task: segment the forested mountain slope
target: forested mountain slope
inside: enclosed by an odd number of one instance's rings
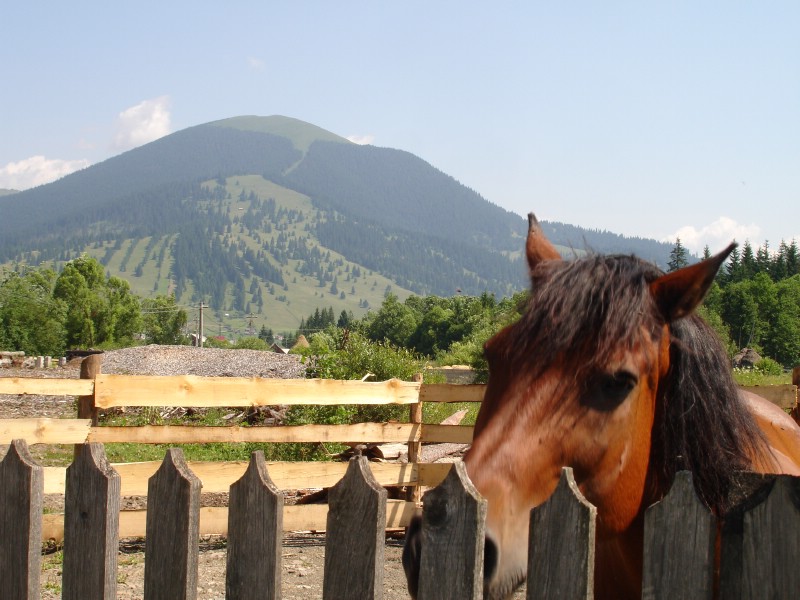
[[[385,292],[444,295],[490,292],[502,297],[526,286],[522,251],[526,219],[500,208],[416,156],[400,150],[357,145],[319,127],[289,117],[235,117],[189,128],[34,189],[0,197],[0,265],[51,263],[55,268],[84,252],[97,257],[111,274],[124,276],[139,294],[175,293],[183,304],[206,302],[221,316],[225,311],[253,319],[291,324],[320,306],[358,312],[380,303]],[[665,265],[671,246],[551,223],[544,226],[555,243],[580,250],[634,252]]]

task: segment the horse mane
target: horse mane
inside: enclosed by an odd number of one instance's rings
[[[678,470],[692,471],[696,490],[703,501],[719,515],[732,508],[728,499],[736,471],[753,470],[753,461],[769,462],[769,452],[763,434],[739,395],[739,388],[733,379],[727,354],[713,330],[696,314],[671,324],[670,369],[661,392],[654,430],[651,463],[661,466],[661,472],[656,474],[663,486],[669,486]]]
[[[577,384],[624,344],[631,350],[649,333],[652,340],[660,340],[664,322],[650,293],[649,284],[664,273],[652,264],[632,256],[614,255],[590,255],[573,261],[542,261],[531,273],[531,291],[527,308],[511,332],[504,356],[514,369],[535,379],[557,360],[574,373],[573,384]],[[692,315],[671,324],[670,371],[660,385],[651,446],[651,466],[657,488],[666,491],[678,470],[692,471],[698,494],[707,505],[721,514],[728,509],[727,497],[735,471],[752,468],[752,458],[768,456],[763,435],[739,396],[725,351],[712,329],[698,316]]]

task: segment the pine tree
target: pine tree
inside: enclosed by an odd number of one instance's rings
[[[686,250],[682,245],[679,237],[678,237],[674,246],[670,253],[670,259],[668,263],[668,271],[670,272],[675,271],[688,265],[687,254]]]
[[[726,267],[727,282],[735,282],[741,280],[741,256],[738,247],[734,247],[730,255],[729,260]]]
[[[746,240],[744,244],[741,256],[741,273],[740,277],[743,279],[749,279],[753,277],[757,271],[757,265],[754,253],[749,241]]]
[[[800,254],[796,240],[793,239],[787,248],[786,257],[786,276],[791,277],[800,273]]]

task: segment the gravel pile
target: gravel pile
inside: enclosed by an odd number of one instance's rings
[[[181,375],[276,378],[291,379],[304,377],[304,368],[298,356],[265,351],[239,349],[235,350],[178,346],[149,345],[104,352],[102,363],[102,373],[109,374],[170,376]]]

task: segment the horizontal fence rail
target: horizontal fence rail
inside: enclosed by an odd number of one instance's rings
[[[394,379],[383,382],[368,382],[344,380],[235,378],[231,377],[101,375],[91,379],[70,379],[14,377],[0,377],[0,394],[75,395],[84,396],[95,395],[97,407],[104,408],[123,406],[224,406],[228,407],[285,404],[333,405],[340,404],[409,404],[419,402],[481,402],[485,388],[484,384],[429,384],[402,381]]]
[[[17,394],[95,396],[97,407],[104,408],[131,406],[185,406],[189,407],[218,406],[228,407],[285,404],[335,405],[340,404],[409,404],[420,402],[482,402],[485,384],[431,384],[390,380],[386,382],[372,382],[329,380],[284,380],[248,378],[181,376],[147,376],[99,375],[94,379],[72,379],[13,377],[0,377],[0,394]],[[798,406],[798,386],[787,384],[764,386],[739,386],[744,390],[761,396],[787,410]]]

